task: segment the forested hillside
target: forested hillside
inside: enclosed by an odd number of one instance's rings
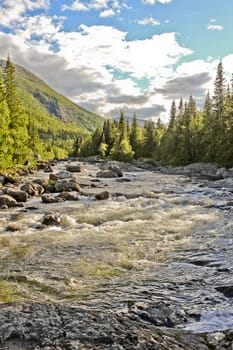
[[[130,126],[122,112],[119,122],[115,121],[107,120],[104,124],[103,128],[97,128],[91,137],[76,140],[74,155],[85,155],[98,154],[104,157],[110,157],[117,160],[124,160],[128,161],[142,157],[150,158],[156,161],[162,161],[174,165],[184,165],[195,162],[209,162],[216,163],[221,166],[233,167],[233,80],[227,85],[223,69],[222,62],[220,62],[217,69],[213,96],[207,93],[203,109],[198,110],[196,106],[196,101],[191,95],[188,101],[185,101],[181,98],[177,106],[174,100],[171,105],[170,118],[168,125],[164,125],[159,118],[156,126],[151,120],[146,121],[143,128],[139,127],[137,119],[135,114]]]
[[[33,74],[21,67],[13,65],[9,57],[6,61],[1,61],[0,68],[0,120],[1,124],[0,137],[0,168],[5,169],[12,166],[21,165],[28,162],[33,163],[37,159],[63,158],[69,155],[73,147],[74,141],[78,136],[83,137],[98,126],[103,124],[103,119],[95,115],[84,110],[53,90],[41,80]]]

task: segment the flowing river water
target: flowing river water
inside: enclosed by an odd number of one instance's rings
[[[231,206],[225,204],[232,199],[232,194],[229,190],[212,188],[207,180],[192,179],[178,175],[165,175],[158,172],[134,168],[122,170],[125,177],[117,179],[102,179],[96,183],[96,175],[100,165],[85,163],[83,172],[75,174],[76,179],[82,186],[84,192],[79,201],[69,201],[51,204],[42,203],[40,198],[30,199],[23,208],[4,209],[0,213],[0,302],[17,301],[35,301],[73,305],[85,304],[102,310],[109,309],[122,310],[138,307],[143,308],[143,304],[162,302],[175,310],[184,311],[189,317],[188,322],[182,323],[182,317],[178,327],[197,332],[204,331],[209,332],[233,329],[233,223]],[[40,225],[44,214],[52,211],[61,214],[61,225],[44,227]],[[95,201],[94,194],[106,190],[111,194],[109,200]],[[15,232],[7,232],[6,227],[13,222],[20,228]],[[40,178],[49,176],[41,171],[28,178]],[[65,168],[65,162],[61,162],[54,169],[55,173]]]

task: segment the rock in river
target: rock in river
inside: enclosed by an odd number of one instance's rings
[[[2,189],[4,193],[9,195],[14,198],[17,202],[26,202],[28,199],[28,193],[26,191],[20,190],[13,188],[7,187],[5,187]]]
[[[103,192],[96,194],[95,197],[97,200],[103,200],[108,199],[110,195],[108,191],[103,191]]]
[[[59,212],[48,212],[50,213],[46,213],[43,218],[42,223],[44,225],[48,225],[46,226],[53,225],[60,225],[62,216],[61,215]]]

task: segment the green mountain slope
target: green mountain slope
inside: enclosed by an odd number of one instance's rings
[[[44,126],[45,118],[47,124],[55,124],[60,121],[64,124],[71,124],[81,130],[88,132],[92,132],[98,127],[103,125],[104,120],[105,119],[82,108],[78,105],[68,99],[51,88],[42,80],[21,66],[15,65],[15,71],[16,83],[19,89],[18,92],[26,109],[30,110],[34,115],[35,119],[37,120],[38,126]],[[3,73],[3,67],[6,61],[0,60],[0,73]],[[50,118],[51,122],[48,122]]]

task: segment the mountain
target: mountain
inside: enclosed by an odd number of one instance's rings
[[[98,127],[103,125],[104,120],[105,119],[97,115],[86,110],[54,90],[50,87],[42,80],[34,74],[22,67],[14,64],[15,70],[16,85],[19,87],[18,92],[25,108],[31,111],[35,116],[38,122],[41,120],[42,124],[45,120],[51,120],[51,124],[56,123],[56,119],[64,124],[70,125],[70,124],[85,132],[93,132]],[[5,60],[0,60],[0,74],[3,73],[3,68],[5,65]]]

